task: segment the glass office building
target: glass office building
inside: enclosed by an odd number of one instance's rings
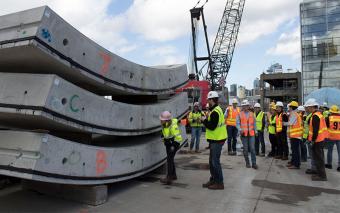
[[[340,0],[304,0],[300,5],[301,29],[302,66],[303,82],[303,95],[305,97],[313,91],[319,88],[328,87],[335,87],[340,88]]]

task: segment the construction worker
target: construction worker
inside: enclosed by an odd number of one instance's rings
[[[227,138],[227,132],[223,112],[221,108],[218,104],[219,94],[215,91],[210,91],[208,94],[209,111],[210,111],[208,118],[204,117],[202,119],[203,123],[206,128],[206,138],[209,143],[210,147],[209,162],[210,172],[211,176],[208,182],[202,185],[205,189],[206,188],[213,190],[223,190],[224,188],[223,174],[220,162],[220,159],[222,148]]]
[[[322,106],[320,107],[320,111],[321,111],[324,117],[325,118],[326,118],[330,115],[329,108],[327,102],[324,102]]]
[[[250,105],[248,100],[244,100],[241,104],[242,110],[237,117],[237,127],[240,133],[240,135],[243,145],[243,152],[247,168],[250,168],[249,155],[249,151],[251,155],[252,167],[252,168],[257,169],[258,169],[258,167],[256,163],[255,142],[255,135],[257,134],[256,121],[254,114],[250,111]]]
[[[307,147],[304,140],[304,137],[302,137],[300,145],[301,161],[302,162],[307,162]],[[305,122],[305,121],[307,117],[305,113],[305,110],[303,106],[299,106],[297,109],[297,111],[299,115],[303,122],[303,128],[304,130]]]
[[[162,136],[164,144],[166,148],[167,158],[167,176],[161,179],[160,181],[165,184],[169,185],[172,184],[172,180],[177,180],[177,177],[175,167],[174,158],[177,151],[178,151],[183,140],[181,134],[181,132],[178,126],[178,120],[172,117],[171,113],[169,111],[165,111],[161,113],[160,117],[159,117],[161,122],[162,128]]]
[[[287,114],[283,112],[283,103],[280,101],[279,100],[276,104],[276,109],[277,113],[276,118],[276,132],[278,148],[278,154],[275,158],[277,159],[288,160],[289,150],[287,140],[287,126],[284,126],[283,123],[287,123],[288,122],[288,118]]]
[[[257,134],[255,137],[255,147],[256,155],[259,155],[259,150],[261,145],[261,151],[260,156],[263,157],[265,156],[265,146],[264,135],[265,123],[266,125],[265,119],[265,115],[263,111],[261,109],[261,105],[258,103],[257,102],[254,106],[256,121]]]
[[[206,108],[204,115],[205,113],[205,117],[209,117],[210,113],[209,108],[209,103],[206,103],[206,107],[205,110]],[[204,148],[206,149],[210,149],[210,145],[209,142],[207,147]],[[206,131],[206,129],[204,125],[203,126],[204,131]]]
[[[278,148],[276,134],[276,106],[274,105],[272,105],[270,109],[270,115],[268,124],[268,128],[269,138],[271,145],[271,151],[268,155],[268,157],[274,157],[278,155]]]
[[[198,153],[199,153],[200,136],[201,136],[202,128],[203,124],[202,126],[201,118],[205,116],[203,112],[200,110],[198,102],[195,102],[193,111],[190,112],[188,117],[189,123],[191,127],[191,136],[190,151],[191,153],[194,146],[195,144],[195,152]]]
[[[327,149],[328,147],[327,154],[327,164],[324,166],[329,169],[332,169],[332,160],[334,143],[337,147],[338,157],[338,164],[337,171],[340,172],[340,114],[339,107],[335,105],[333,105],[329,111],[330,113],[329,117],[326,118],[326,124],[328,128],[329,135],[327,143]]]
[[[305,105],[312,114],[309,125],[309,129],[308,142],[309,140],[312,146],[313,157],[315,162],[316,170],[317,174],[312,175],[312,181],[327,181],[327,175],[326,177],[324,158],[324,153],[323,149],[325,140],[328,136],[328,132],[326,122],[322,114],[318,111],[318,107],[319,105],[316,101],[315,99],[309,99],[305,104]]]
[[[286,166],[290,169],[300,169],[300,145],[302,140],[303,132],[303,122],[301,116],[298,114],[297,109],[299,105],[296,101],[292,101],[289,105],[289,110],[288,131],[288,136],[290,140],[291,147],[292,153],[292,157],[291,161]]]
[[[233,99],[232,102],[232,106],[229,106],[226,110],[224,115],[225,119],[225,122],[227,126],[228,138],[228,155],[236,155],[236,148],[238,131],[236,127],[236,119],[240,111],[239,107],[237,107],[238,103],[237,99]]]
[[[304,172],[307,174],[313,174],[311,175],[317,174],[316,169],[316,167],[313,155],[312,148],[310,141],[308,141],[309,131],[309,125],[312,115],[313,115],[311,110],[305,106],[304,107],[306,113],[306,117],[304,121],[304,127],[303,138],[302,140],[304,144],[306,144],[309,155],[311,160],[310,164],[310,168],[309,168]],[[316,102],[316,100],[315,99],[311,99],[310,102],[312,100]]]

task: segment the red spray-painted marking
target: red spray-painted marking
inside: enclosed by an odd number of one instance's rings
[[[103,60],[103,64],[100,71],[100,74],[104,76],[105,75],[106,75],[109,69],[109,66],[112,59],[111,59],[110,55],[107,54],[103,52],[100,52],[99,54]]]
[[[105,172],[106,168],[107,168],[106,153],[104,151],[100,150],[98,152],[97,150],[96,157],[96,174],[99,175]]]

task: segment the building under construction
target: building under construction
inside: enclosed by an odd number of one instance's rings
[[[291,100],[295,100],[301,103],[302,99],[302,91],[301,76],[301,72],[296,72],[292,73],[288,72],[277,72],[275,73],[265,73],[261,74],[260,82],[260,86],[261,104],[264,108],[265,111],[267,111],[269,107],[269,103],[273,101],[281,101],[288,104]]]

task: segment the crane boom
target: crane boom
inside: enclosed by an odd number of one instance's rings
[[[223,87],[225,83],[225,80],[230,68],[238,34],[244,8],[245,0],[228,0],[224,11],[214,43],[213,48],[211,54],[211,59],[212,67],[207,73],[207,79],[212,83],[212,88],[218,90],[221,86]]]

